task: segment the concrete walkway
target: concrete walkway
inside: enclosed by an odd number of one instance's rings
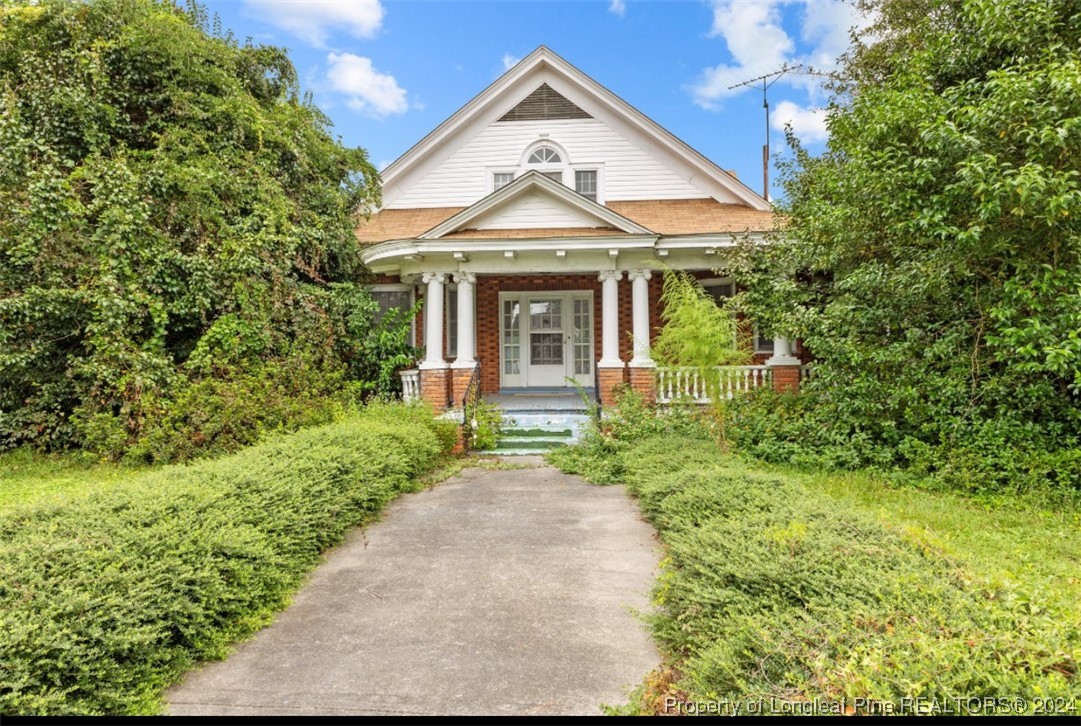
[[[167,693],[170,713],[179,715],[278,714],[598,714],[602,703],[620,704],[660,659],[644,628],[629,609],[645,610],[659,554],[650,529],[621,487],[597,487],[547,467],[501,471],[471,469],[432,490],[401,497],[389,507],[382,520],[355,534],[331,553],[277,621],[237,648],[227,660],[205,665]]]

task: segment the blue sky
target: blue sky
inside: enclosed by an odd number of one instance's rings
[[[727,86],[799,61],[827,71],[847,44],[847,29],[860,20],[849,7],[835,0],[689,0],[685,1],[579,0],[512,2],[456,2],[373,0],[211,0],[205,3],[238,38],[288,47],[305,89],[334,122],[334,129],[346,144],[363,146],[380,168],[395,159],[494,80],[511,64],[543,43],[723,167],[734,170],[751,187],[761,192],[761,153],[765,125],[760,88],[730,91]],[[792,74],[770,88],[772,151],[784,151],[783,123],[790,122],[811,151],[821,150],[827,135],[821,109],[827,99],[813,76]]]

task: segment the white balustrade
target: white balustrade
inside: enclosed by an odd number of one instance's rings
[[[419,369],[408,369],[399,372],[402,382],[402,400],[407,403],[419,400],[420,396],[420,390]]]
[[[698,368],[659,368],[658,372],[658,402],[662,404],[677,402],[686,402],[700,404],[710,403],[712,399],[708,390],[709,385]],[[718,395],[724,399],[731,399],[737,395],[768,384],[771,380],[771,371],[767,365],[747,365],[745,366],[724,366],[716,368]]]

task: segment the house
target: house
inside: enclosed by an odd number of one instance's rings
[[[382,308],[410,305],[419,295],[425,300],[414,333],[427,352],[419,367],[419,394],[439,409],[460,406],[474,376],[482,395],[574,387],[595,388],[602,405],[612,403],[614,389],[625,382],[649,396],[671,395],[676,376],[658,376],[649,345],[660,324],[661,266],[692,271],[710,293],[719,298],[732,294],[732,282],[721,275],[726,253],[741,236],[761,237],[774,223],[768,201],[544,46],[539,48],[512,68],[383,171],[383,206],[356,230],[365,264],[379,276],[373,291]],[[755,334],[756,363],[745,375],[781,388],[797,387],[801,361],[793,356],[785,339],[764,339]]]

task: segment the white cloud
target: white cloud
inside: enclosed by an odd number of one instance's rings
[[[399,86],[393,75],[381,73],[374,68],[371,59],[349,53],[330,53],[327,57],[328,62],[327,79],[330,89],[346,96],[346,104],[351,108],[379,118],[394,114],[404,113],[409,107],[406,91]]]
[[[378,0],[244,0],[248,9],[257,12],[260,19],[288,31],[302,40],[316,47],[325,47],[330,31],[341,30],[356,38],[371,38],[381,29],[385,10]]]
[[[626,6],[624,0],[611,0],[608,9],[610,12],[619,16],[623,16],[626,10]]]
[[[521,61],[521,57],[515,56],[509,53],[504,53],[501,60],[504,71],[510,70],[514,66]]]
[[[825,141],[829,135],[826,120],[826,108],[807,108],[788,100],[782,100],[771,109],[770,120],[771,127],[776,130],[783,131],[787,125],[791,125],[794,133],[803,143],[810,144]]]
[[[723,64],[703,69],[700,79],[690,87],[695,103],[706,108],[715,108],[721,100],[740,92],[736,89],[729,90],[729,86],[755,76],[777,70],[792,55],[796,45],[781,25],[780,0],[762,0],[756,3],[737,0],[713,0],[713,20],[709,37],[722,37],[735,63]]]

